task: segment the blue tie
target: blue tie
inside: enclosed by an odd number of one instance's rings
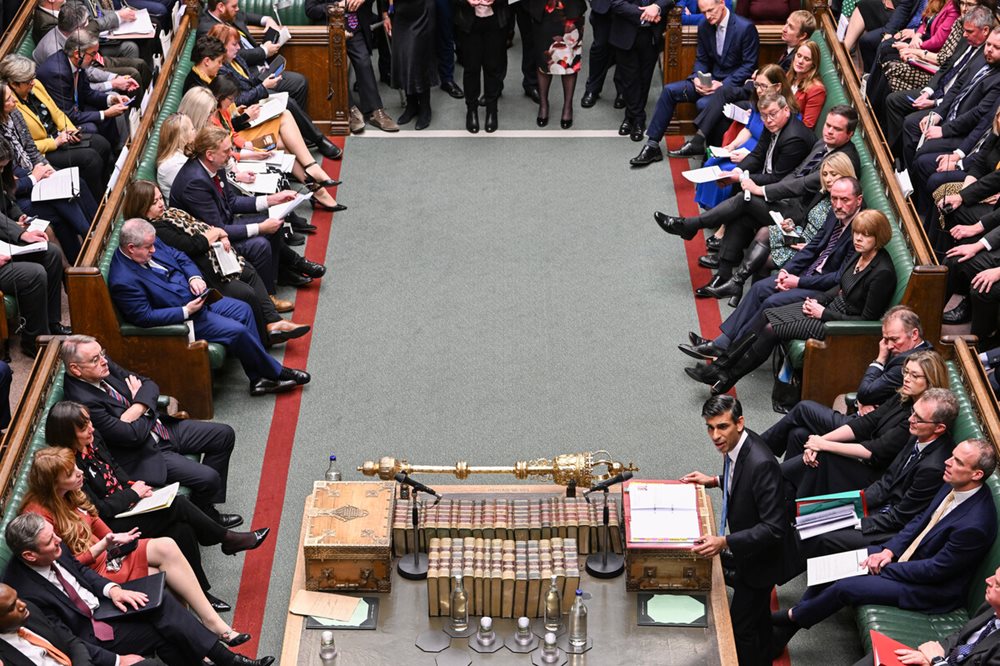
[[[978,83],[980,81],[991,72],[991,66],[987,64],[982,67],[976,73],[968,84],[964,85],[963,89],[956,97],[950,106],[946,121],[951,121],[958,115],[960,105]]]
[[[920,453],[919,449],[917,444],[915,443],[911,452],[900,471],[905,471],[911,463],[915,461],[919,457]]]
[[[975,640],[968,642],[953,649],[947,660],[947,664],[958,664],[963,662],[971,653],[977,643],[985,639],[997,630],[998,626],[998,619],[994,617],[986,624],[984,629]]]
[[[727,521],[729,489],[729,472],[731,463],[731,459],[728,454],[724,454],[724,466],[720,484],[723,492],[723,500],[719,530],[718,534],[722,537],[725,533]]]

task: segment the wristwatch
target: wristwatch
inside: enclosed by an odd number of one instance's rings
[[[946,658],[943,656],[936,656],[930,660],[931,666],[944,666],[948,663]]]

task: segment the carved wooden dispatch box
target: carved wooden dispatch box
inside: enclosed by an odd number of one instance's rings
[[[312,495],[307,499],[305,512],[306,532],[303,545],[305,565],[306,589],[317,591],[356,591],[389,592],[391,588],[391,558],[390,539],[394,505],[395,484],[391,482],[336,482],[316,481]]]
[[[662,545],[638,544],[628,540],[625,554],[626,576],[626,590],[633,591],[711,590],[712,560],[692,554],[690,545]],[[704,487],[696,485],[698,514],[703,534],[712,534],[712,508]],[[625,493],[626,516],[629,510],[629,494]]]

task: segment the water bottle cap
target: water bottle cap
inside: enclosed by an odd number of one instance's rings
[[[492,618],[488,616],[481,617],[480,624],[481,628],[485,631],[489,631],[492,627]]]
[[[518,628],[523,629],[527,629],[530,624],[530,620],[526,617],[523,616],[518,618],[518,623],[517,621]]]
[[[583,590],[578,588],[576,591],[576,596],[582,596],[583,594]]]
[[[336,455],[335,454],[331,454],[329,457],[329,460],[332,461],[336,461],[337,459]]]

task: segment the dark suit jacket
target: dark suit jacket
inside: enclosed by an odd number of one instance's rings
[[[452,10],[455,26],[458,30],[467,33],[471,32],[476,18],[475,11],[466,0],[452,0]],[[499,28],[506,28],[510,22],[510,12],[507,0],[495,0],[492,8]]]
[[[712,74],[714,79],[722,81],[725,86],[741,87],[757,67],[760,43],[758,31],[751,21],[730,11],[729,19],[721,61],[716,52],[716,38],[717,28],[704,21],[698,26],[696,59],[690,79],[699,71]]]
[[[957,632],[950,635],[940,642],[946,655],[957,646],[967,643],[971,636],[984,627],[987,622],[997,616],[996,611],[989,604],[985,603],[975,612],[973,617]],[[1000,662],[1000,632],[995,632],[986,638],[977,642],[967,658],[962,662],[963,666],[994,666]]]
[[[224,64],[220,73],[226,73],[236,82],[240,90],[233,102],[238,106],[246,105],[248,106],[261,101],[269,96],[269,92],[262,83],[262,79],[257,68],[251,67],[238,54],[234,61],[242,68],[246,76],[242,76],[231,64]]]
[[[223,170],[218,174],[222,182],[223,194],[220,194],[213,181],[197,158],[192,158],[180,169],[171,188],[169,205],[184,210],[197,218],[211,225],[223,228],[227,233],[231,241],[238,242],[247,238],[246,223],[234,222],[234,215],[242,213],[256,213],[256,200],[252,197],[236,194]]]
[[[894,265],[888,252],[883,248],[877,252],[869,265],[848,288],[844,288],[845,276],[852,271],[860,256],[857,252],[847,258],[842,267],[841,285],[833,287],[817,300],[826,306],[822,316],[822,321],[851,320],[868,320],[879,319],[888,308],[894,294],[897,282]],[[829,307],[839,293],[845,302],[843,311]]]
[[[890,35],[906,27],[910,22],[916,10],[923,5],[917,0],[902,0],[897,3],[886,24],[884,29],[886,34]]]
[[[945,460],[950,457],[954,444],[951,435],[947,432],[925,447],[917,459],[903,470],[905,464],[911,454],[916,438],[912,437],[902,448],[881,478],[863,491],[870,514],[861,520],[862,534],[896,534],[911,520],[926,509],[929,503],[940,489]]]
[[[87,407],[97,435],[102,437],[114,459],[127,471],[131,478],[140,479],[154,486],[160,486],[166,482],[167,472],[165,461],[151,433],[158,416],[156,409],[160,391],[156,383],[148,378],[136,375],[143,384],[136,396],[131,399],[132,404],[141,403],[149,408],[141,417],[130,423],[119,420],[127,408],[100,389],[65,372],[64,379],[64,391],[65,399],[81,403]],[[124,381],[131,374],[135,374],[119,366],[109,358],[108,363],[110,374],[104,380],[124,396],[132,395]]]
[[[951,56],[941,64],[938,71],[932,76],[927,85],[934,92],[932,96],[938,99],[942,95],[941,91],[944,85],[953,75],[952,70],[966,52],[969,46],[967,41],[963,36],[959,41]],[[977,50],[980,54],[984,48],[980,46]]]
[[[32,24],[32,37],[36,46],[46,34],[57,26],[57,17],[46,11],[36,8],[33,13]]]
[[[36,76],[43,84],[57,106],[78,126],[84,123],[92,123],[97,124],[101,122],[100,111],[107,108],[107,96],[92,89],[86,75],[82,71],[76,88],[79,101],[78,107],[74,94],[74,75],[67,56],[62,52],[56,52],[37,68]]]
[[[244,12],[241,8],[237,13],[235,19],[232,24],[252,46],[252,48],[242,48],[238,54],[243,57],[245,61],[255,66],[263,65],[266,61],[266,53],[250,33],[248,25],[262,26],[263,15]],[[217,24],[222,23],[207,11],[203,10],[200,16],[197,33],[198,37],[205,35]]]
[[[956,507],[936,524],[921,540],[910,560],[906,562],[895,561],[882,568],[881,577],[900,583],[899,606],[905,609],[918,608],[928,613],[948,612],[964,604],[969,583],[983,557],[992,545],[997,533],[997,513],[992,495],[988,487],[982,486],[974,495]],[[898,558],[922,531],[943,499],[952,489],[950,485],[945,484],[921,514],[909,522],[899,534],[883,545]],[[879,552],[881,547],[869,547],[870,553]]]
[[[755,432],[747,430],[748,436],[738,455],[732,478],[727,520],[730,533],[727,538],[728,547],[732,554],[737,576],[746,585],[757,588],[768,587],[786,581],[786,556],[794,546],[785,509],[781,471],[771,451]]]
[[[786,199],[793,199],[800,212],[798,216],[785,215],[797,221],[801,219],[803,214],[808,211],[809,205],[820,190],[820,169],[822,162],[811,168],[806,168],[812,157],[817,151],[827,149],[825,144],[821,138],[814,143],[810,150],[793,171],[777,182],[767,185],[765,192],[768,202],[776,202]],[[860,157],[853,141],[849,140],[845,144],[828,153],[842,152],[850,158],[857,174],[861,173]]]
[[[990,72],[970,87],[973,78],[986,63],[984,56],[979,55],[972,58],[954,84],[945,95],[936,109],[943,119],[947,118],[957,103],[957,117],[940,125],[944,138],[968,136],[972,134],[984,116],[994,117],[998,95],[1000,95],[1000,67],[994,66]]]
[[[628,50],[632,48],[640,30],[652,30],[662,35],[664,21],[646,26],[641,25],[642,6],[649,4],[646,0],[612,0],[610,7],[612,21],[608,41],[614,47]],[[673,4],[668,0],[656,0],[652,3],[660,7],[661,17],[666,18],[667,6]]]
[[[853,252],[853,240],[849,229],[845,229],[838,240],[833,252],[828,256],[823,273],[815,273],[808,275],[803,275],[820,255],[830,239],[836,226],[840,224],[831,210],[819,233],[811,239],[803,249],[796,252],[783,268],[787,272],[800,278],[799,287],[804,289],[819,290],[826,290],[839,283],[840,271],[846,260]]]
[[[902,402],[898,393],[893,395],[876,409],[863,416],[851,420],[846,424],[852,431],[856,441],[873,453],[869,461],[870,465],[877,468],[886,468],[892,462],[909,439],[908,419],[912,409],[911,401]],[[834,454],[832,458],[839,457]]]
[[[69,657],[74,666],[89,666],[99,664],[115,664],[116,655],[96,645],[89,645],[74,635],[63,623],[56,619],[49,619],[39,607],[30,601],[23,600],[31,613],[23,626],[46,640]],[[33,666],[33,662],[5,642],[0,639],[0,659],[6,666]],[[96,658],[92,658],[90,650],[94,652]]]
[[[904,364],[908,356],[916,351],[933,350],[933,346],[925,340],[911,350],[892,355],[882,369],[872,365],[868,366],[857,390],[857,399],[861,404],[870,405],[878,405],[891,397],[902,384],[902,372]]]
[[[779,132],[772,156],[771,171],[765,173],[766,156],[775,136],[766,129],[753,150],[739,165],[742,170],[750,173],[756,185],[766,186],[776,183],[792,172],[809,154],[815,141],[815,134],[810,130],[795,116],[791,116],[785,127]]]

